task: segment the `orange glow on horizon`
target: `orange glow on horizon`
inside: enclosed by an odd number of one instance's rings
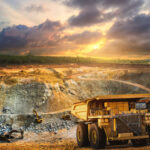
[[[100,51],[100,49],[104,47],[106,42],[106,38],[102,38],[101,40],[95,43],[85,45],[81,45],[79,49],[72,51],[70,50],[66,51],[60,55],[69,56],[77,56],[84,57],[89,56],[87,55],[93,51]]]

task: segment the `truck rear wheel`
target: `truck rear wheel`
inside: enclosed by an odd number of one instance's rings
[[[106,135],[104,130],[99,128],[96,124],[92,124],[90,128],[90,144],[92,148],[96,148],[96,149],[100,148],[104,148],[104,147],[106,144]]]
[[[148,144],[148,139],[135,139],[131,140],[131,141],[133,145],[133,146],[137,147],[138,146],[143,146]]]
[[[88,134],[88,128],[86,124],[82,123],[80,123],[80,125],[79,123],[77,127],[76,136],[77,142],[79,147],[88,146],[89,145]]]

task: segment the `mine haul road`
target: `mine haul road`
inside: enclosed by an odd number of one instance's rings
[[[76,139],[76,125],[68,130],[65,129],[59,130],[57,134],[52,133],[48,132],[44,132],[36,134],[37,133],[32,133],[26,132],[23,140],[19,140],[12,143],[0,143],[0,150],[92,150],[90,147],[80,148],[77,146]],[[133,147],[130,141],[128,145],[108,146],[107,147],[106,145],[105,150],[138,150],[149,150],[150,148],[150,144],[146,146],[142,147]]]

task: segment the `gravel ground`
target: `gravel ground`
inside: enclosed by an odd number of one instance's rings
[[[0,150],[77,150],[92,150],[92,149],[88,147],[86,148],[80,148],[77,146],[76,139],[76,126],[74,126],[68,130],[67,129],[63,129],[58,131],[57,134],[53,132],[43,132],[39,133],[31,132],[25,132],[25,136],[23,140],[19,140],[15,142],[11,143],[0,143]],[[150,149],[150,145],[143,147],[134,147],[130,144],[126,145],[118,146],[106,146],[105,150],[137,150],[135,149],[142,150],[148,150]]]

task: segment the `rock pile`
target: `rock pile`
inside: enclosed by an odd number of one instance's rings
[[[71,117],[71,120],[66,120],[62,119],[63,114],[64,115],[68,115],[70,114],[69,111],[65,111],[67,112],[63,112],[54,114],[42,114],[41,116],[43,120],[43,122],[41,123],[37,123],[36,124],[35,119],[33,114],[24,115],[26,114],[17,114],[19,115],[13,114],[6,114],[0,115],[0,122],[1,120],[0,127],[0,135],[3,130],[7,130],[9,129],[8,127],[15,129],[15,130],[22,129],[25,131],[36,132],[34,133],[47,132],[52,132],[57,133],[57,131],[64,128],[68,130],[75,125],[75,118]]]
[[[75,123],[71,121],[59,120],[58,118],[56,121],[54,120],[51,122],[44,123],[40,124],[31,123],[29,127],[24,130],[34,132],[36,133],[45,132],[52,132],[57,133],[58,130],[66,128],[68,130],[75,125]]]

